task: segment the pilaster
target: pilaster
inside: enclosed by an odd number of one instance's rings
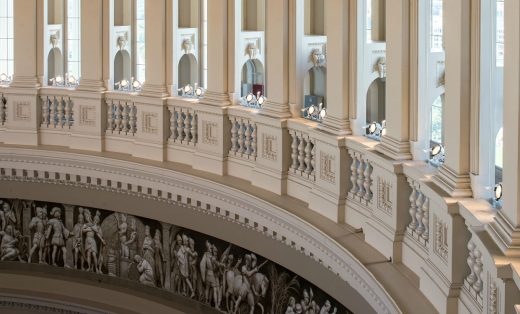
[[[491,226],[493,236],[503,252],[507,255],[511,255],[520,256],[520,144],[518,139],[520,134],[520,128],[519,124],[520,116],[520,92],[518,87],[520,83],[520,68],[514,65],[519,63],[520,59],[520,39],[517,35],[520,30],[520,21],[518,17],[520,13],[520,2],[513,0],[505,0],[505,32],[504,89],[504,126],[503,185],[503,206],[496,216],[495,221]]]
[[[386,58],[387,62],[386,97],[386,135],[382,138],[381,143],[376,149],[387,156],[395,160],[407,160],[413,158],[410,152],[409,133],[409,124],[410,96],[409,92],[410,84],[410,40],[409,36],[410,28],[410,0],[400,0],[392,2],[392,5],[386,6]]]
[[[327,37],[327,63],[334,66],[327,67],[327,102],[326,106],[327,114],[318,128],[330,133],[338,135],[344,135],[351,134],[349,116],[349,95],[350,91],[349,86],[349,50],[351,43],[349,33],[350,19],[355,18],[356,13],[349,10],[349,2],[340,0],[327,0],[325,7],[325,15],[326,30],[333,30],[326,33]]]
[[[470,0],[462,0],[460,1],[444,1],[445,34],[446,62],[447,67],[445,79],[445,103],[443,123],[445,137],[444,142],[446,153],[446,161],[440,168],[437,176],[432,180],[452,197],[468,197],[472,195],[469,172],[470,168],[470,121],[471,57],[471,11]]]

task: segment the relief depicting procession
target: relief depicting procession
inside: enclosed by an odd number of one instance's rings
[[[152,287],[160,288],[207,304],[224,313],[319,314],[332,314],[351,313],[346,308],[305,280],[286,269],[249,251],[212,237],[173,225],[125,214],[70,205],[15,199],[0,199],[0,261],[36,263],[68,268],[131,280]]]

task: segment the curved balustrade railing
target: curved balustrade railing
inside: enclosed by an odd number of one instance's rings
[[[281,195],[287,194],[308,203],[309,208],[340,224],[346,223],[363,231],[365,241],[394,263],[401,263],[414,274],[419,289],[438,312],[481,313],[513,313],[515,304],[520,303],[520,259],[513,256],[506,257],[499,250],[488,230],[496,211],[486,202],[473,199],[456,199],[444,194],[432,180],[437,170],[420,161],[401,162],[384,157],[374,149],[377,143],[364,137],[348,136],[339,138],[322,132],[311,122],[300,119],[277,119],[260,115],[254,110],[232,107],[219,108],[202,104],[197,100],[184,100],[169,98],[158,101],[135,95],[109,92],[87,104],[74,93],[67,95],[67,90],[40,89],[36,98],[21,97],[18,91],[11,93],[10,88],[2,88],[0,96],[10,101],[0,102],[0,138],[7,144],[40,144],[38,135],[50,129],[70,130],[79,137],[85,131],[101,150],[142,157],[150,142],[157,144],[149,159],[163,161],[174,161],[191,165],[194,169],[234,176]],[[90,130],[76,129],[76,122],[85,120],[87,114],[91,121]],[[21,135],[35,137],[32,141],[20,140]],[[86,110],[95,105],[101,110]],[[71,146],[65,140],[62,146]]]

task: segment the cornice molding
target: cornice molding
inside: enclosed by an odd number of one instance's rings
[[[359,260],[336,241],[314,226],[293,214],[258,197],[198,176],[127,161],[69,153],[13,148],[0,148],[0,157],[1,170],[0,179],[6,181],[34,182],[46,184],[71,185],[86,189],[103,190],[115,193],[129,194],[143,198],[162,202],[166,202],[191,209],[207,215],[215,216],[252,228],[268,237],[273,238],[305,254],[336,274],[344,281],[361,294],[366,301],[379,313],[401,313],[400,309],[385,289]],[[192,200],[208,200],[206,204],[195,201],[198,206],[194,206]],[[174,196],[181,197],[174,201]]]

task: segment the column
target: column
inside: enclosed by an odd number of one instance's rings
[[[163,97],[168,96],[166,84],[166,68],[167,60],[166,53],[167,49],[166,32],[166,0],[155,0],[151,1],[145,1],[145,30],[146,52],[146,56],[145,60],[146,64],[146,80],[143,86],[142,95],[156,97]]]
[[[330,31],[326,32],[327,38],[327,91],[327,115],[319,127],[322,129],[338,135],[342,135],[351,134],[349,118],[349,60],[350,36],[349,34],[351,18],[355,18],[355,10],[350,10],[351,1],[335,0],[327,0],[325,4],[325,29]]]
[[[87,1],[81,1],[81,77],[80,84],[77,89],[87,91],[104,91],[105,89],[103,78],[103,0],[89,0]]]
[[[461,0],[459,1],[444,1],[444,8],[444,33],[446,64],[445,87],[445,107],[443,117],[443,124],[445,137],[444,142],[446,153],[446,160],[434,178],[434,182],[450,195],[454,197],[468,197],[472,195],[469,172],[470,168],[470,117],[471,61],[471,11],[470,0]]]
[[[170,248],[170,229],[171,225],[166,223],[161,223],[162,229],[162,248],[164,257],[166,261],[163,266],[164,270],[164,289],[169,290],[171,289],[171,271]]]
[[[208,75],[207,90],[204,98],[201,103],[218,106],[226,106],[229,104],[228,87],[228,0],[211,0],[207,1],[208,11],[207,31],[208,51],[207,61],[208,69]]]
[[[289,0],[266,0],[266,29],[266,68],[267,78],[266,82],[267,98],[267,102],[263,105],[262,114],[280,118],[287,118],[291,116],[289,109],[289,12]]]
[[[72,205],[68,205],[64,204],[64,211],[62,214],[62,219],[66,228],[70,231],[72,232],[74,228],[74,206]],[[67,251],[65,265],[69,267],[74,267],[73,264],[73,254],[72,239],[66,241],[66,247]]]
[[[409,93],[410,83],[409,79],[410,55],[410,40],[409,36],[410,28],[410,0],[397,0],[392,2],[392,5],[386,6],[386,53],[387,67],[386,90],[386,135],[381,139],[381,144],[377,146],[377,150],[391,158],[397,160],[407,160],[413,158],[410,152],[409,131]]]
[[[17,0],[13,1],[14,9],[14,75],[11,87],[36,87],[39,85],[37,77],[37,0]]]
[[[520,29],[520,21],[518,17],[520,14],[520,2],[516,0],[505,0],[505,44],[504,77],[504,121],[503,190],[504,195],[503,202],[503,208],[498,212],[494,226],[500,247],[504,253],[509,253],[514,246],[518,252],[520,245],[520,144],[519,140],[520,130],[519,122],[520,118],[520,92],[518,88],[520,81],[520,68],[517,66],[520,61],[520,39],[518,36]]]

